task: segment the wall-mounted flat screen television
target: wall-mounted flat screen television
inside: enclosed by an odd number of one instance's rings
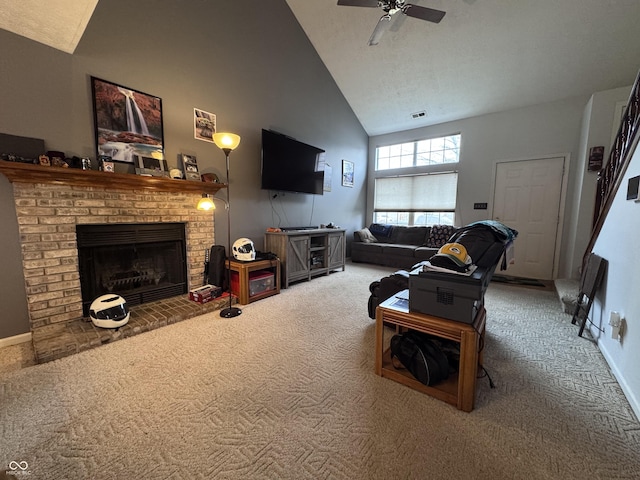
[[[324,170],[324,165],[322,155],[325,151],[321,149],[298,141],[283,134],[263,129],[262,134],[262,161],[261,188],[267,190],[302,193],[323,195]]]

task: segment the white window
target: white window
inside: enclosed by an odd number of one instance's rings
[[[454,225],[457,188],[457,165],[459,161],[461,134],[394,145],[378,147],[376,151],[376,166],[374,200],[374,222],[383,224],[427,226],[438,224]]]
[[[378,147],[376,150],[376,171],[430,165],[439,165],[447,163],[457,163],[459,159],[461,135],[457,134],[448,136],[422,140],[414,142]]]

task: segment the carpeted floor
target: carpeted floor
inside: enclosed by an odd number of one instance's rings
[[[486,379],[480,379],[475,411],[468,413],[374,374],[374,322],[367,317],[368,284],[393,270],[349,263],[347,271],[293,285],[279,295],[245,306],[240,317],[224,320],[214,312],[49,363],[0,371],[0,479],[5,469],[28,465],[29,479],[194,479],[527,479],[632,479],[640,473],[640,425],[594,343],[577,337],[577,329],[560,307],[554,291],[491,283],[485,301],[488,314],[484,362],[497,387],[491,390]]]

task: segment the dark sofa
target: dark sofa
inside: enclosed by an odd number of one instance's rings
[[[456,230],[447,241],[456,242],[464,246],[476,267],[473,282],[476,276],[482,289],[482,296],[497,266],[501,262],[501,270],[507,270],[507,258],[506,251],[511,248],[514,240],[517,236],[518,232],[496,221],[488,220],[474,223]],[[399,291],[409,288],[410,273],[404,270],[400,270],[380,280],[372,282],[369,287],[371,295],[368,302],[368,311],[370,318],[374,319],[377,306],[382,302]],[[450,273],[432,272],[433,279],[444,284],[453,285],[462,278]],[[414,264],[414,273],[422,270],[422,265]],[[441,300],[447,304],[449,299]]]
[[[354,232],[354,240],[351,247],[351,261],[358,263],[368,263],[405,269],[409,269],[417,263],[428,259],[438,252],[439,248],[446,243],[450,236],[457,231],[456,227],[445,225],[411,227],[374,224]]]

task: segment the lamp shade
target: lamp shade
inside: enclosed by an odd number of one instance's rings
[[[212,199],[207,196],[203,196],[199,201],[197,205],[197,209],[206,211],[213,210],[215,209],[215,205]]]
[[[240,136],[236,134],[230,133],[214,133],[212,137],[214,142],[220,149],[225,150],[234,150],[239,145],[240,141]]]

